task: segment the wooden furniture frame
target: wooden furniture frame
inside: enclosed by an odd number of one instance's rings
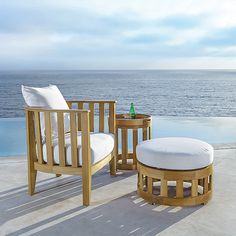
[[[34,193],[35,189],[37,171],[53,173],[59,176],[62,174],[82,176],[83,190],[83,205],[87,206],[90,205],[91,199],[91,183],[92,175],[102,168],[108,163],[110,163],[110,171],[111,175],[116,175],[116,162],[115,149],[107,156],[96,164],[91,165],[90,133],[94,131],[94,123],[95,105],[98,104],[99,108],[99,132],[104,132],[105,112],[105,105],[109,104],[109,133],[113,133],[115,137],[115,125],[116,121],[115,117],[116,111],[116,101],[67,101],[70,110],[58,110],[30,107],[26,107],[26,119],[27,141],[28,171],[28,191],[31,196]],[[57,115],[58,134],[59,156],[59,164],[54,164],[51,127],[51,114],[53,113]],[[65,140],[64,123],[64,114],[69,114],[70,118],[71,157],[72,165],[67,165],[66,161]],[[47,163],[43,159],[43,151],[40,121],[40,114],[44,114],[46,135],[46,147]],[[82,158],[83,166],[80,165],[78,156],[79,154],[77,146],[77,131],[81,129],[82,149]],[[89,106],[89,110],[83,109],[85,103]],[[75,106],[79,109],[71,109],[71,108]]]
[[[147,201],[153,204],[158,204],[178,206],[190,206],[202,204],[206,204],[210,200],[212,196],[212,182],[213,166],[212,164],[206,167],[201,169],[191,170],[171,170],[159,169],[150,167],[138,162],[137,169],[138,167],[138,194]],[[168,185],[168,181],[175,181],[174,186],[173,184],[174,195],[171,196],[171,191],[168,191],[168,188],[172,188]],[[188,184],[191,189],[188,194],[188,189],[183,186]]]
[[[152,121],[151,116],[143,114],[136,114],[136,118],[134,119],[130,119],[128,114],[117,114],[116,117],[116,147],[117,155],[116,153],[117,159],[117,169],[126,170],[136,170],[137,168],[136,147],[138,143],[138,129],[142,129],[142,140],[144,141],[148,139],[151,139],[151,129]],[[128,130],[131,129],[132,131],[132,140],[133,138],[132,147],[133,151],[132,153],[128,151]],[[119,151],[119,129],[121,129],[121,144],[122,148],[120,153]]]

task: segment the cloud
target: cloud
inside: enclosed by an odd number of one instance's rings
[[[89,69],[136,68],[148,68],[152,67],[163,68],[167,65],[171,68],[182,67],[180,63],[187,67],[194,66],[204,67],[200,60],[206,61],[211,60],[208,64],[211,68],[215,64],[215,68],[219,67],[219,61],[223,66],[236,66],[235,61],[230,58],[236,56],[236,13],[236,2],[232,0],[211,0],[205,1],[183,0],[171,1],[152,0],[144,1],[138,0],[134,1],[82,0],[63,0],[19,1],[14,0],[0,2],[1,13],[0,18],[0,69],[6,69],[14,67],[28,69],[50,67],[54,69],[60,68]],[[226,62],[222,64],[224,59]]]
[[[216,46],[229,46],[236,45],[236,27],[231,27],[233,28],[220,29],[213,32],[209,35],[201,40],[201,44],[203,45],[212,46],[218,47]]]
[[[204,16],[205,15],[200,16],[202,15],[189,16],[191,15],[175,15],[173,16],[167,17],[160,21],[160,24],[164,26],[165,27],[177,29],[190,29],[196,27],[198,27],[201,23],[202,25],[202,19]]]

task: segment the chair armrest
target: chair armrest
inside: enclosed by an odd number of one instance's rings
[[[113,100],[67,100],[65,101],[69,104],[74,103],[88,103],[86,104],[95,103],[99,104],[104,103],[104,104],[106,103],[108,104],[113,103],[117,103],[117,101]]]
[[[69,113],[89,113],[89,110],[83,109],[52,109],[48,108],[36,107],[25,107],[25,111],[40,112],[54,112],[58,113],[56,112]]]

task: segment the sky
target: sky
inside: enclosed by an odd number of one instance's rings
[[[236,69],[236,0],[230,0],[129,0],[28,0],[0,0],[0,70],[51,69],[75,70],[120,69]]]

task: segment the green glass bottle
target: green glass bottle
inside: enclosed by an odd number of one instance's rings
[[[134,105],[135,104],[131,103],[130,110],[129,109],[129,114],[131,119],[135,119],[136,117],[136,115]]]

